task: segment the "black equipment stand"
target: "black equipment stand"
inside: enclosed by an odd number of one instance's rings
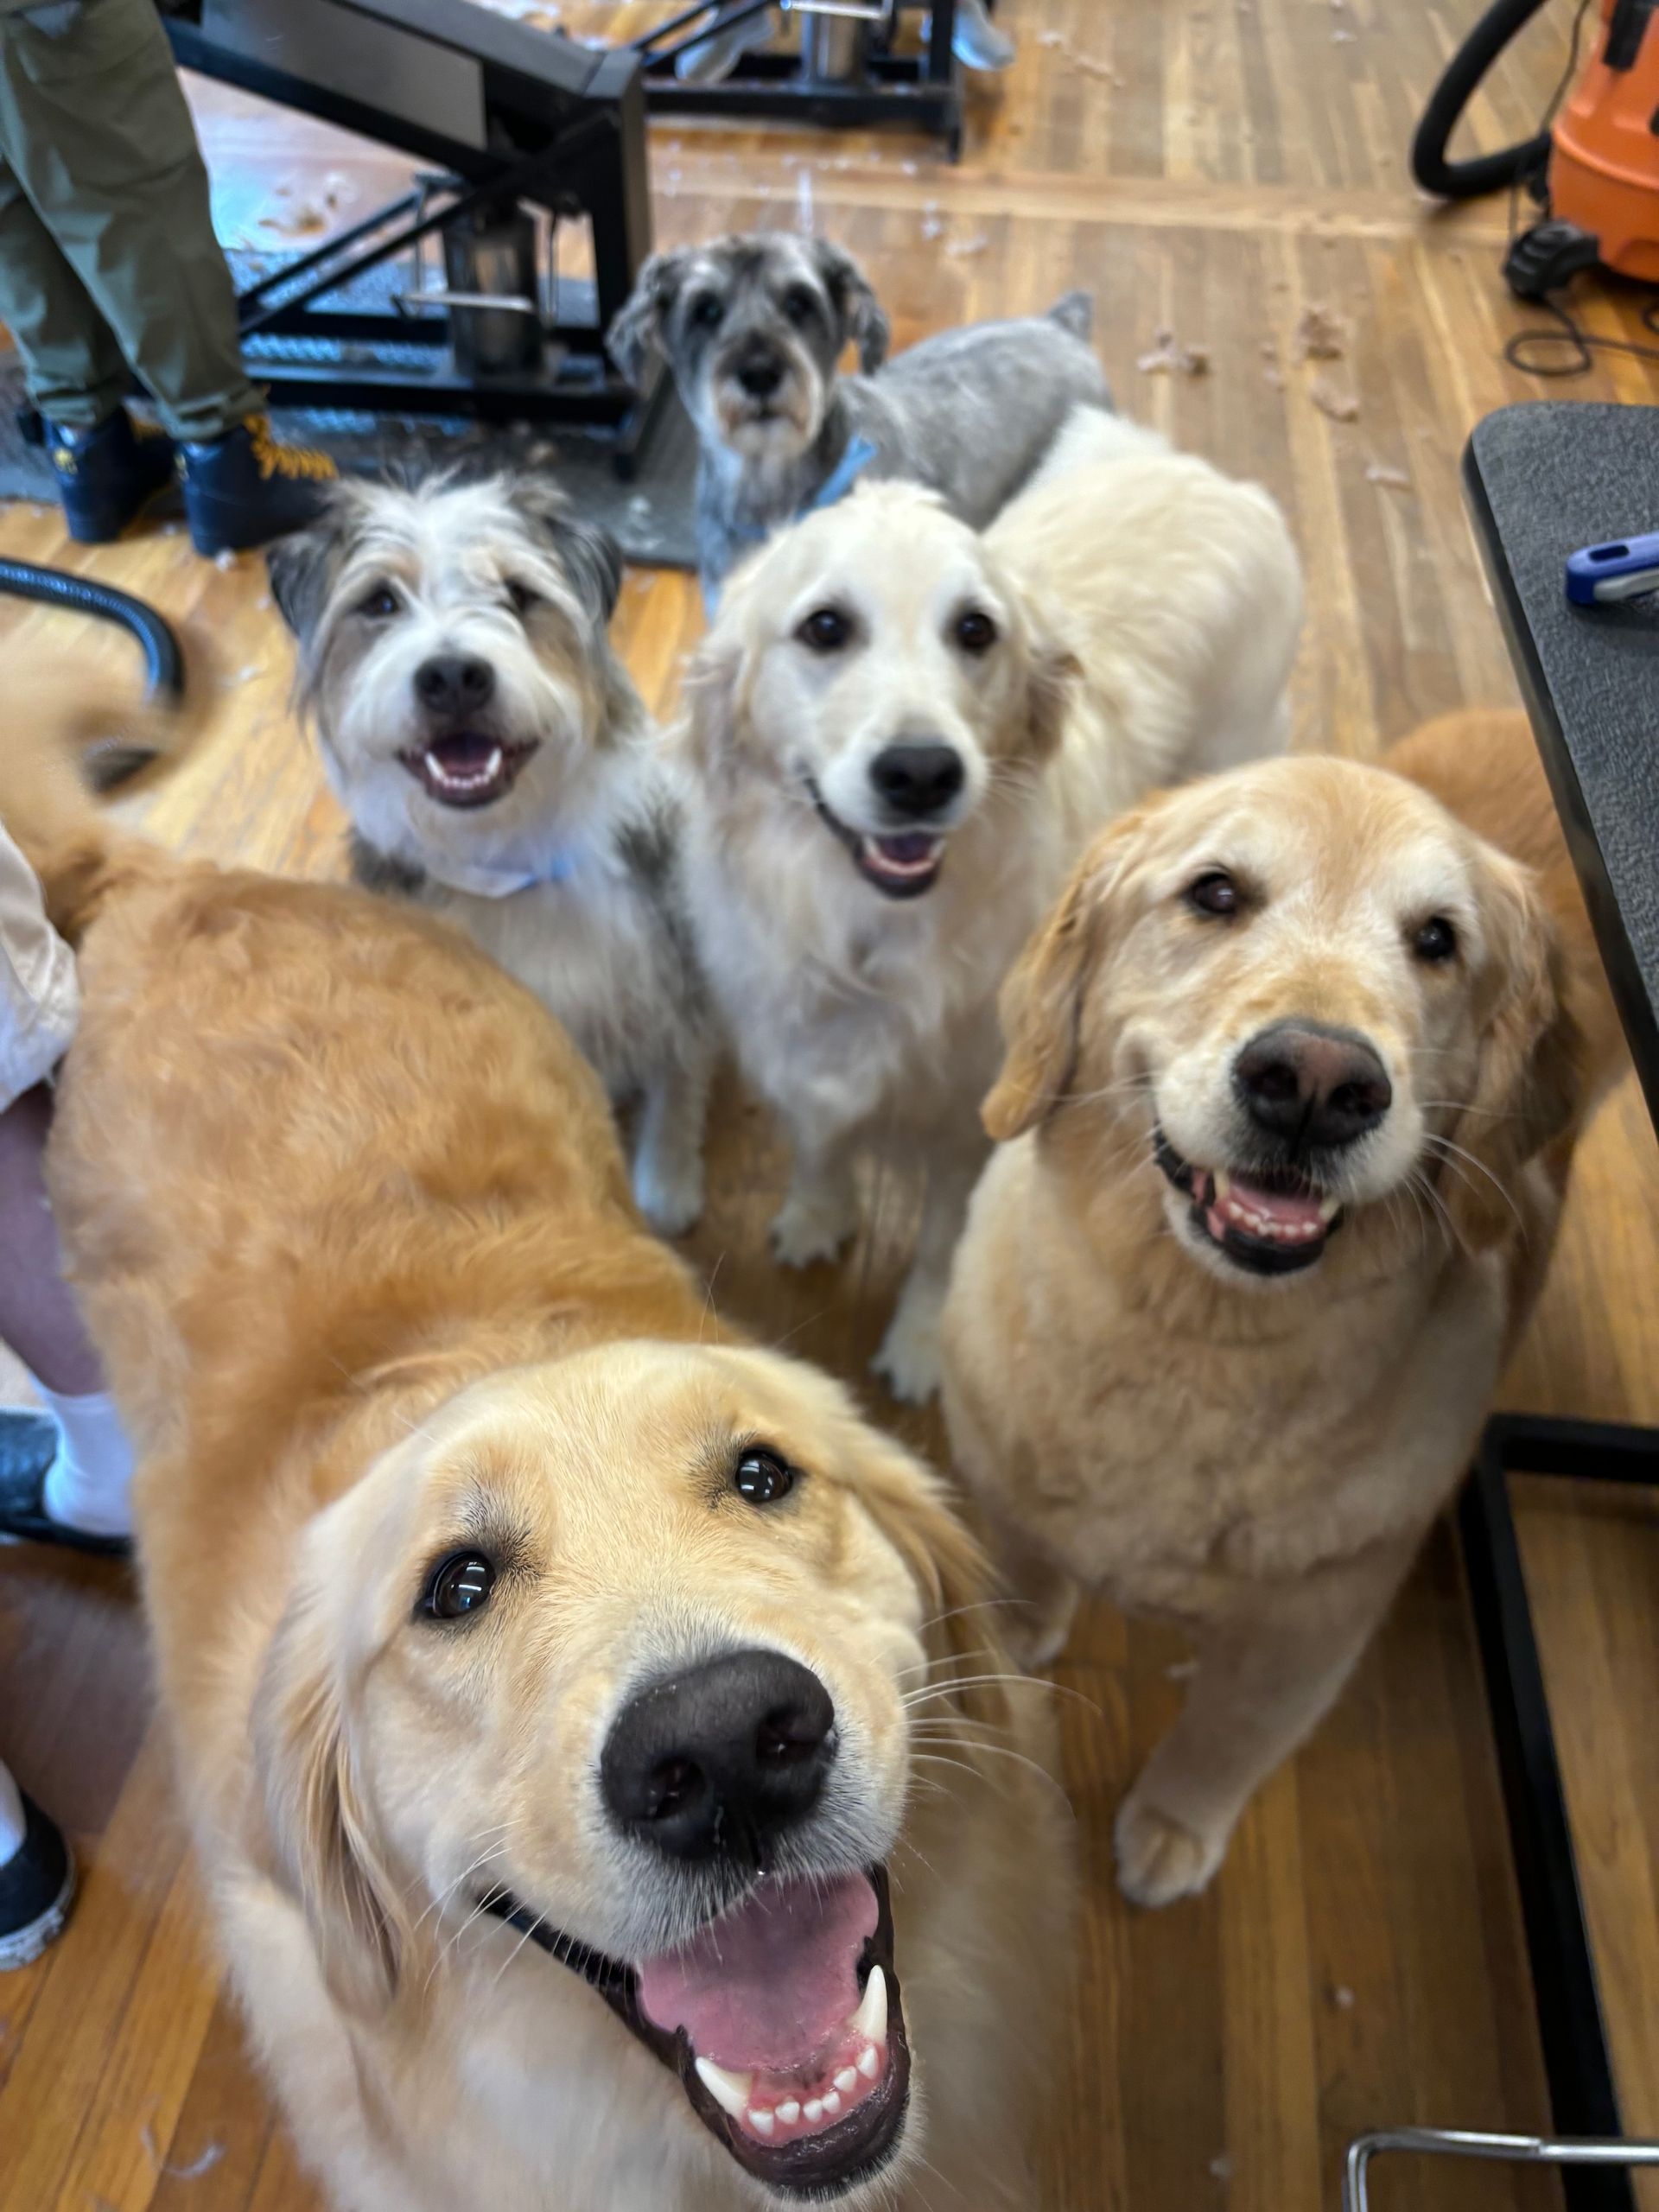
[[[1575,1480],[1659,1485],[1659,1433],[1614,1424],[1499,1416],[1490,1423],[1459,1507],[1459,1529],[1497,1748],[1555,2134],[1564,2138],[1620,2139],[1624,2131],[1545,1685],[1508,1492],[1510,1472]],[[1569,2212],[1637,2212],[1631,2176],[1621,2166],[1598,2163],[1564,2166],[1561,2184]]]
[[[1659,601],[1583,611],[1565,600],[1565,558],[1577,548],[1659,523],[1651,508],[1659,409],[1547,402],[1502,409],[1476,427],[1464,457],[1465,493],[1520,685],[1649,1113],[1659,1123],[1659,900],[1654,897],[1653,852],[1659,849],[1659,780],[1653,770],[1653,701],[1659,672]],[[1613,2163],[1624,2134],[1544,1683],[1506,1487],[1510,1471],[1586,1481],[1659,1484],[1659,1431],[1611,1424],[1502,1416],[1491,1422],[1460,1503],[1459,1518],[1498,1754],[1555,2132],[1560,2137],[1605,2139],[1560,2171],[1568,2212],[1635,2212],[1630,2173]]]
[[[546,422],[606,436],[625,474],[648,427],[663,379],[654,363],[639,391],[620,379],[604,352],[604,334],[630,293],[652,244],[643,69],[631,49],[592,50],[458,0],[197,0],[194,20],[170,14],[165,22],[180,65],[397,149],[435,167],[416,189],[244,291],[238,302],[251,370],[279,404]],[[316,303],[426,238],[512,223],[521,204],[559,219],[584,215],[591,225],[594,270],[591,299],[577,286],[531,285],[548,296],[500,302],[537,323],[537,359],[524,365],[487,370],[458,364],[454,308],[490,308],[491,298],[467,292],[445,306],[321,306]]]
[[[780,0],[697,0],[634,42],[646,68],[649,102],[653,111],[756,120],[796,120],[842,130],[895,122],[944,137],[951,162],[960,157],[963,138],[963,95],[953,51],[957,0],[933,0],[925,48],[918,57],[892,53],[889,33],[897,6],[872,40],[858,80],[814,79],[792,54],[746,54],[730,79],[717,84],[685,83],[677,79],[673,65],[679,54],[714,34],[763,15]]]

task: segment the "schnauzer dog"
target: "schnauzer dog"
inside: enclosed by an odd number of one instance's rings
[[[573,519],[556,490],[531,478],[499,475],[470,482],[445,474],[413,487],[341,483],[315,526],[273,547],[269,561],[275,600],[299,643],[299,700],[318,728],[327,773],[353,819],[354,872],[367,887],[408,895],[463,928],[550,1007],[593,1064],[615,1101],[641,1100],[633,1171],[635,1197],[647,1218],[669,1235],[685,1230],[701,1212],[702,1132],[715,1033],[677,904],[677,817],[642,703],[609,645],[607,625],[620,585],[621,557],[607,536]]]
[[[1089,343],[1093,304],[1086,292],[1070,293],[1044,316],[968,326],[930,337],[885,366],[889,324],[868,281],[849,255],[830,243],[781,233],[739,234],[651,257],[608,335],[609,348],[623,373],[636,381],[652,347],[666,358],[702,443],[696,525],[701,581],[711,606],[731,567],[778,526],[841,498],[861,475],[912,479],[935,490],[972,527],[987,525],[1037,467],[1076,405],[1111,406],[1103,370]],[[838,378],[836,367],[847,344],[856,343],[862,375]]]

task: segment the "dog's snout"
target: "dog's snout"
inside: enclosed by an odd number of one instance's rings
[[[488,661],[474,655],[446,654],[431,657],[419,665],[412,681],[421,703],[434,713],[457,715],[478,709],[490,702],[495,685],[494,671]]]
[[[952,746],[938,741],[912,741],[888,745],[871,761],[869,780],[887,807],[895,815],[918,820],[939,812],[959,794],[966,777],[962,755]]]
[[[1392,1102],[1392,1086],[1379,1054],[1366,1039],[1354,1033],[1318,1023],[1285,1020],[1258,1033],[1239,1052],[1234,1066],[1235,1086],[1250,1117],[1262,1129],[1305,1147],[1333,1147],[1351,1143],[1380,1124]]]
[[[835,1707],[823,1683],[806,1668],[779,1652],[757,1649],[729,1653],[651,1686],[635,1696],[616,1718],[601,1754],[601,1778],[605,1801],[628,1833],[676,1859],[696,1859],[721,1855],[761,1863],[765,1840],[802,1820],[816,1804],[835,1753]]]
[[[785,365],[776,353],[768,349],[755,349],[742,354],[735,365],[734,372],[736,380],[747,395],[758,399],[766,399],[775,394],[784,380]]]

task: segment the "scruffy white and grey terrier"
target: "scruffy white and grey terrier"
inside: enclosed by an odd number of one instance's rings
[[[344,482],[315,525],[272,549],[269,563],[275,600],[299,643],[299,700],[316,725],[328,777],[353,819],[354,872],[367,887],[409,896],[461,926],[548,1005],[593,1064],[615,1101],[640,1100],[633,1172],[635,1198],[652,1224],[670,1235],[687,1230],[702,1210],[702,1134],[715,1033],[677,905],[676,807],[656,759],[650,721],[607,635],[622,574],[620,553],[605,534],[579,522],[545,480],[501,474],[467,482],[450,473],[413,486]]]

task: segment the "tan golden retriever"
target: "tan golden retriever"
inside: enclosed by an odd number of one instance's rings
[[[899,1397],[924,1400],[938,1384],[939,1312],[967,1199],[987,1154],[977,1109],[999,1061],[995,992],[1090,835],[1153,786],[1281,749],[1287,731],[1285,691],[1300,617],[1300,569],[1282,516],[1269,497],[1118,419],[1085,410],[1046,471],[982,537],[916,486],[876,483],[780,534],[734,579],[690,676],[680,753],[688,774],[683,880],[702,963],[747,1080],[785,1123],[794,1154],[791,1189],[772,1230],[778,1257],[796,1267],[833,1257],[857,1225],[854,1166],[861,1154],[925,1175],[925,1201],[910,1274],[875,1363]]]
[[[979,1557],[926,1471],[810,1367],[730,1339],[683,1265],[642,1228],[598,1083],[534,999],[445,925],[351,891],[181,863],[109,835],[10,755],[0,803],[81,957],[85,1023],[67,1063],[48,1169],[71,1268],[141,1461],[135,1499],[146,1604],[194,1832],[247,2019],[303,2154],[340,2211],[696,2212],[822,2197],[855,2205],[1029,2204],[1025,2151],[1057,2004],[1071,1890],[1062,1807],[1039,1770],[982,1747],[1043,1748],[988,1648]]]
[[[1097,839],[1004,993],[1008,1056],[984,1116],[1000,1147],[974,1198],[945,1313],[945,1406],[957,1464],[998,1532],[1009,1578],[1033,1603],[1027,1640],[1043,1656],[1063,1643],[1079,1584],[1187,1626],[1198,1657],[1181,1720],[1154,1751],[1120,1812],[1120,1880],[1131,1898],[1157,1905],[1201,1888],[1216,1872],[1243,1804],[1335,1699],[1468,1459],[1499,1371],[1548,1259],[1573,1134],[1618,1053],[1617,1031],[1524,721],[1464,717],[1418,734],[1388,769],[1313,757],[1263,763],[1151,801]],[[1477,833],[1482,825],[1549,871],[1540,878]]]

